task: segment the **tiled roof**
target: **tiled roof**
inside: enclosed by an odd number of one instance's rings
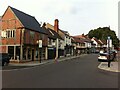
[[[102,45],[102,44],[99,40],[94,37],[93,38],[98,44]]]
[[[47,34],[46,33],[43,29],[42,31],[42,28],[40,26],[39,22],[35,19],[36,18],[32,16],[25,13],[14,8],[9,6],[14,13],[21,22],[25,28],[29,29],[40,32],[41,33]]]
[[[58,33],[53,30],[49,28],[46,29],[47,28],[43,27],[44,30],[46,30],[47,33],[49,38],[55,39],[60,38],[58,39],[62,39],[59,35]]]
[[[104,45],[107,45],[107,40],[101,40]]]
[[[76,37],[72,36],[73,40],[72,38],[72,42],[79,43],[84,43],[84,41]]]
[[[63,33],[65,34],[63,35],[70,36],[68,32],[69,31],[60,30],[59,28],[59,32],[60,31]]]
[[[50,29],[54,30],[54,26],[48,23],[47,23],[45,27]],[[61,31],[64,35],[69,36],[68,33],[68,31],[66,31],[59,29],[59,31]]]
[[[91,39],[88,38],[88,37],[81,35],[76,35],[78,36],[73,36],[80,39],[84,41],[85,42],[91,43]]]

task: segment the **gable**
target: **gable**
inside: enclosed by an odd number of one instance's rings
[[[16,16],[9,7],[8,7],[2,17],[2,24],[4,29],[9,28],[16,28],[23,27],[23,25],[22,24]]]
[[[32,16],[25,13],[14,8],[9,6],[10,10],[11,9],[15,15],[19,20],[22,24],[24,28],[28,29],[42,33],[46,34],[47,33],[43,30],[42,29],[40,26],[39,22],[35,19],[36,18]]]
[[[98,43],[95,41],[97,40],[91,39],[93,42],[93,43],[97,45]]]

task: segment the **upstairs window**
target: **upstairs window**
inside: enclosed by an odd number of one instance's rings
[[[6,38],[14,38],[15,36],[15,29],[7,29],[6,32]]]
[[[6,38],[7,34],[7,32],[5,31],[1,31],[1,36],[2,38]]]

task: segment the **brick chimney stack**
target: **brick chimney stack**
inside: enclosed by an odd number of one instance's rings
[[[57,19],[55,19],[54,24],[54,29],[57,33],[59,29],[59,20]]]

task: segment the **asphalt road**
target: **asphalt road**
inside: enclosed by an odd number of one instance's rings
[[[3,88],[118,88],[118,73],[115,73],[101,70],[97,68],[99,64],[97,60],[97,55],[95,54],[91,54],[89,55],[75,59],[69,60],[64,61],[56,63],[42,65],[28,68],[24,69],[13,70],[9,71],[3,71],[2,74],[2,84]]]

